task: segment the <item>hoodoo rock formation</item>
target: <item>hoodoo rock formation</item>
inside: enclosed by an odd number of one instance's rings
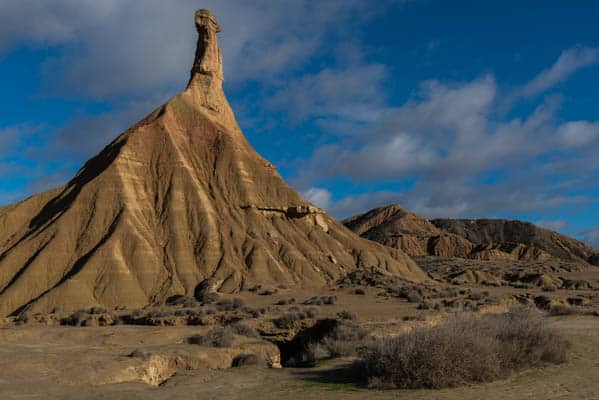
[[[528,222],[493,219],[466,220],[462,219],[440,219],[428,220],[417,215],[406,211],[397,204],[373,209],[365,213],[346,219],[343,223],[355,232],[363,237],[403,251],[412,256],[437,256],[449,258],[466,258],[488,260],[518,260],[541,261],[553,258],[568,261],[580,262],[598,265],[598,252],[581,242],[561,234],[537,226]]]
[[[96,156],[87,162],[74,178],[63,187],[31,197],[17,204],[0,207],[0,315],[13,315],[25,310],[36,312],[60,308],[67,310],[98,305],[138,307],[161,302],[170,296],[180,294],[192,295],[200,281],[211,278],[221,292],[235,292],[258,284],[279,285],[323,285],[361,267],[376,267],[411,281],[426,280],[426,274],[404,253],[361,238],[314,206],[285,184],[273,165],[256,153],[242,133],[222,89],[223,75],[217,36],[219,24],[209,11],[198,10],[195,20],[199,36],[196,55],[187,89],[164,104],[118,137]]]

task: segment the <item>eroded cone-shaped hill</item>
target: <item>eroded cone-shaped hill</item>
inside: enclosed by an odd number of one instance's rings
[[[442,219],[428,220],[417,215],[406,211],[397,204],[377,208],[344,220],[344,224],[361,236],[394,248],[400,249],[412,256],[437,256],[451,258],[466,258],[488,260],[514,260],[543,261],[553,258],[568,261],[599,264],[598,252],[581,242],[567,236],[537,226],[528,222],[493,219],[466,220],[462,219]]]
[[[218,24],[209,12],[201,10],[196,13],[196,25],[200,36],[188,88],[121,135],[87,163],[65,187],[37,195],[17,204],[0,208],[0,315],[10,315],[24,310],[47,311],[57,307],[67,310],[96,305],[137,307],[160,302],[174,294],[192,295],[198,283],[207,278],[214,278],[222,292],[233,292],[259,284],[284,285],[323,285],[357,268],[375,266],[414,282],[427,277],[403,252],[362,239],[306,201],[285,183],[272,165],[257,154],[243,136],[222,90],[222,62],[217,40]]]

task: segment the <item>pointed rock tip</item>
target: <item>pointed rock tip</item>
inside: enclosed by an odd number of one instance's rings
[[[202,27],[206,27],[213,30],[217,33],[221,31],[220,25],[218,23],[217,19],[211,11],[207,9],[198,9],[195,13],[195,20],[196,28],[199,29]]]
[[[229,108],[222,89],[223,73],[221,52],[218,43],[218,32],[220,32],[220,27],[214,15],[208,9],[198,9],[195,14],[195,23],[198,34],[198,38],[193,66],[187,88],[191,89],[200,105],[216,112],[221,112]],[[234,120],[233,115],[229,119]]]

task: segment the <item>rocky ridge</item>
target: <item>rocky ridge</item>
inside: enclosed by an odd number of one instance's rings
[[[438,219],[428,220],[405,210],[399,205],[383,206],[344,220],[345,225],[363,237],[403,251],[412,256],[436,256],[448,258],[463,258],[483,260],[508,260],[541,261],[554,259],[598,265],[597,261],[599,252],[581,242],[574,239],[527,222],[496,219]]]

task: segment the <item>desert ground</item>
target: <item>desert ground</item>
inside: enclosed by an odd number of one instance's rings
[[[449,284],[438,278],[429,285],[430,292],[393,291],[396,280],[386,283],[384,278],[365,275],[339,282],[333,287],[310,290],[287,288],[264,288],[211,300],[212,306],[184,298],[161,307],[142,310],[90,310],[78,313],[75,320],[68,315],[30,315],[25,318],[7,318],[0,330],[1,374],[0,383],[2,399],[172,399],[176,398],[277,399],[347,399],[351,398],[470,399],[596,399],[599,393],[597,378],[599,371],[599,298],[595,289],[546,291],[522,285]],[[544,321],[571,344],[566,363],[547,365],[513,373],[509,377],[491,382],[444,389],[386,390],[368,388],[351,377],[353,357],[330,357],[310,365],[292,365],[285,361],[286,343],[291,343],[321,321],[338,319],[339,314],[349,310],[355,323],[375,337],[401,335],[417,327],[435,325],[454,313],[500,313],[526,300],[541,314]],[[225,347],[189,343],[189,338],[213,328],[240,320],[260,332],[255,338],[236,334],[233,342]],[[314,314],[279,328],[272,322],[282,315],[311,308]],[[267,364],[234,366],[236,357],[249,353],[259,355]],[[586,271],[564,272],[566,276],[597,283],[599,271],[590,269]],[[212,307],[214,313],[204,315],[199,323],[181,316],[186,309],[202,310]],[[434,275],[443,275],[441,266],[451,263],[422,259],[420,265]],[[467,270],[471,266],[465,261],[455,259],[452,267]],[[254,317],[245,312],[259,309],[264,313]],[[142,315],[135,323],[127,316]],[[483,269],[479,260],[475,266]]]

